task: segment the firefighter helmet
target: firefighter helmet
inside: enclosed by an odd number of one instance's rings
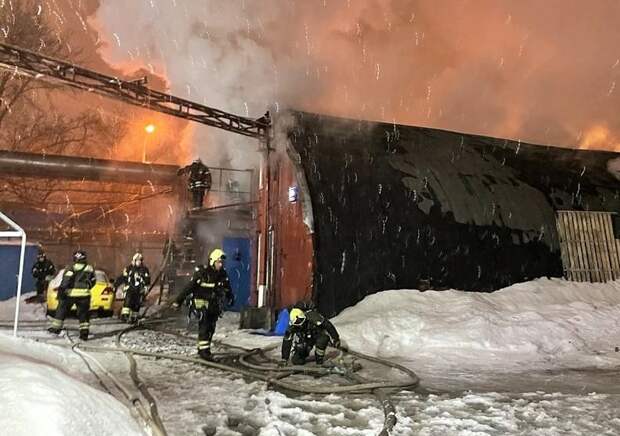
[[[81,250],[77,250],[73,255],[73,261],[76,262],[85,262],[87,259],[87,255],[85,251]]]
[[[293,308],[290,313],[290,324],[294,326],[302,326],[306,320],[306,316],[302,309],[297,308]]]
[[[136,252],[138,253],[135,253],[132,259],[132,263],[133,265],[137,265],[139,261],[141,264],[143,261],[143,256],[140,252]]]
[[[224,251],[218,248],[214,250],[210,253],[209,260],[209,264],[210,266],[214,266],[216,261],[222,261],[226,259],[226,255]]]

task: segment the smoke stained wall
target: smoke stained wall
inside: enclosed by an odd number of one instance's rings
[[[331,316],[367,295],[385,289],[432,287],[482,291],[491,291],[518,282],[544,276],[562,276],[562,268],[555,218],[555,210],[620,211],[620,181],[611,169],[619,154],[533,145],[512,141],[424,128],[350,120],[296,112],[297,125],[289,130],[290,144],[299,154],[309,189],[314,217],[314,295],[321,310]]]

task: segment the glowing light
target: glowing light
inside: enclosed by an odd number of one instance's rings
[[[156,128],[154,124],[149,124],[145,126],[145,131],[149,134],[151,134],[155,132]]]

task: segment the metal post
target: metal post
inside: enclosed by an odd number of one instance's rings
[[[22,229],[21,244],[21,248],[19,265],[17,287],[17,293],[15,311],[14,325],[13,332],[13,336],[16,337],[17,335],[18,324],[20,303],[21,299],[21,294],[23,278],[23,272],[25,256],[26,244],[26,235]]]
[[[0,212],[0,218],[8,225],[16,231],[12,232],[0,232],[0,236],[11,237],[21,237],[21,248],[17,282],[17,291],[15,313],[13,333],[13,336],[17,336],[20,302],[23,277],[23,270],[25,257],[26,241],[26,234],[24,230],[7,216]]]

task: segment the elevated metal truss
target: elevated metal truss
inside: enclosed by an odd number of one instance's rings
[[[253,119],[236,115],[154,90],[144,86],[145,80],[126,81],[115,77],[102,74],[79,66],[18,47],[6,44],[0,43],[0,67],[12,71],[16,74],[24,74],[39,80],[60,83],[89,92],[92,92],[131,104],[214,127],[242,135],[267,140],[270,121],[268,114],[258,119]]]

